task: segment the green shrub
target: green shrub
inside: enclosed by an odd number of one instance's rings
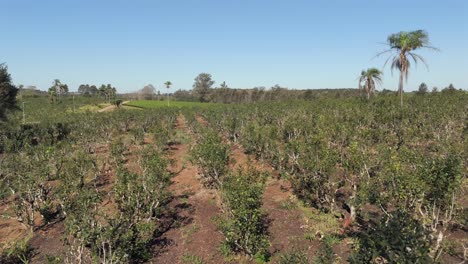
[[[293,251],[285,253],[281,255],[280,255],[278,263],[281,264],[308,264],[310,263],[308,258],[306,252],[298,250],[293,250]]]
[[[332,247],[335,242],[336,244],[336,237],[332,236],[325,236],[322,242],[322,244],[319,250],[316,255],[313,259],[312,263],[315,264],[331,264],[335,263],[336,260],[336,256],[334,252]]]
[[[219,227],[226,239],[225,243],[233,252],[246,254],[251,257],[262,258],[266,260],[268,257],[268,253],[267,249],[269,245],[267,234],[267,228],[266,215],[262,209],[262,200],[264,189],[264,176],[259,172],[251,168],[244,170],[239,170],[226,176],[221,189],[222,197],[224,208],[224,213],[221,219]]]
[[[383,217],[375,227],[371,227],[366,231],[362,233],[359,239],[359,245],[349,260],[352,263],[373,263],[378,259],[392,263],[431,263],[431,259],[429,255],[430,247],[430,238],[428,233],[418,220],[414,219],[410,214],[401,210],[393,212],[388,216]]]
[[[229,147],[225,144],[223,144],[222,139],[216,131],[209,129],[205,129],[202,133],[197,143],[193,148],[191,152],[191,159],[192,163],[200,168],[202,179],[205,186],[210,187],[219,187],[222,183],[222,178],[225,174],[229,163],[229,155],[228,151]]]

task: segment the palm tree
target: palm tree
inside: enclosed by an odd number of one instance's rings
[[[379,69],[375,68],[370,68],[362,71],[359,80],[359,89],[363,89],[366,91],[367,95],[367,99],[370,99],[370,96],[374,94],[376,85],[381,85],[382,83],[382,74],[383,74]]]
[[[376,55],[378,56],[389,52],[393,53],[387,59],[384,65],[385,66],[391,58],[392,61],[391,70],[398,69],[400,73],[398,92],[400,97],[401,107],[403,104],[403,80],[408,80],[410,64],[410,57],[416,65],[420,61],[424,63],[428,68],[428,66],[423,57],[413,52],[421,47],[436,50],[438,49],[430,46],[428,34],[426,31],[422,30],[415,30],[417,31],[403,32],[392,34],[387,38],[387,44],[390,48]]]
[[[169,107],[169,92],[170,86],[173,84],[169,81],[166,81],[164,84],[168,90],[168,100],[167,98],[168,105]]]

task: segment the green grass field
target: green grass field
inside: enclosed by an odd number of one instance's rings
[[[164,107],[168,107],[168,105],[167,101],[147,100],[138,100],[136,101],[132,101],[128,103],[124,104],[127,106],[137,107],[141,108],[152,109]],[[170,101],[169,106],[172,107],[184,108],[187,107],[205,107],[215,105],[212,103],[206,103],[192,102]]]

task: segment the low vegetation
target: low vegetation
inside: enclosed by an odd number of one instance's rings
[[[199,223],[181,229],[188,220],[179,215],[181,209],[194,210],[189,203],[177,204],[177,200],[188,199],[175,195],[173,176],[178,174],[174,164],[185,158],[173,154],[185,147],[194,168],[190,177],[202,183],[195,199],[207,194],[216,213],[217,234],[222,237],[221,251],[238,260],[287,263],[332,263],[342,261],[354,263],[443,263],[449,258],[461,262],[467,259],[467,153],[467,93],[449,86],[441,92],[430,92],[422,84],[417,94],[404,95],[405,104],[391,93],[374,91],[381,75],[372,68],[362,74],[366,95],[354,90],[353,96],[343,96],[348,92],[312,93],[302,99],[286,101],[306,92],[277,89],[266,92],[250,91],[239,102],[249,97],[248,104],[218,104],[170,101],[151,100],[129,102],[133,110],[117,107],[111,112],[86,111],[87,107],[119,102],[111,85],[104,85],[101,90],[88,85],[81,88],[84,94],[75,98],[67,94],[65,85],[56,79],[49,95],[22,96],[19,105],[6,66],[0,66],[2,100],[0,138],[0,189],[1,225],[15,230],[0,238],[0,263],[11,263],[51,261],[57,263],[136,263],[149,262],[160,253],[167,231],[179,228],[185,237],[202,233],[207,226]],[[290,199],[278,202],[278,210],[287,211],[286,218],[296,212],[304,223],[299,238],[313,243],[315,248],[271,248],[274,237],[269,216],[275,211],[264,210],[268,201],[266,189],[272,181],[280,186],[281,194],[290,192]],[[206,102],[218,102],[210,74],[204,74],[196,79],[194,95]],[[56,230],[63,242],[56,256],[39,250],[33,254],[33,246],[39,248],[46,230]],[[180,258],[185,263],[218,263],[222,260],[184,251]],[[247,161],[234,169],[234,150],[241,150]],[[389,43],[397,45],[405,35],[391,36]],[[422,34],[421,39],[414,48],[423,47],[426,43]],[[277,101],[265,97],[291,95]],[[409,69],[396,65],[403,74]],[[223,92],[230,91],[224,82]]]

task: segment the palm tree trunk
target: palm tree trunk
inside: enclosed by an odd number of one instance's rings
[[[398,90],[398,94],[400,97],[400,102],[402,108],[403,106],[403,80],[404,76],[403,75],[403,71],[400,71],[399,85]]]

